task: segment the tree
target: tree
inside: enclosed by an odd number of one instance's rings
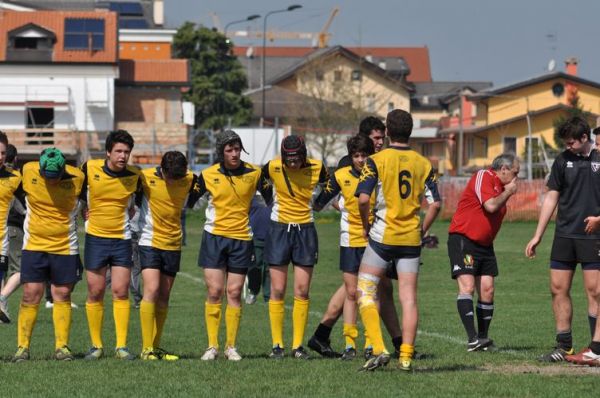
[[[574,89],[569,95],[568,102],[569,106],[564,113],[553,121],[554,131],[554,140],[556,147],[563,151],[564,145],[563,141],[559,138],[559,130],[560,126],[568,120],[573,117],[581,117],[589,122],[593,121],[592,113],[584,110],[576,90]]]
[[[232,44],[221,33],[203,26],[196,27],[192,22],[187,22],[178,29],[174,39],[174,53],[176,57],[190,59],[192,87],[190,91],[185,94],[185,99],[194,103],[196,111],[195,122],[197,127],[218,130],[222,129],[231,120],[232,125],[243,125],[249,122],[252,112],[252,104],[248,97],[242,95],[242,91],[247,88],[247,78],[241,65],[231,51]]]

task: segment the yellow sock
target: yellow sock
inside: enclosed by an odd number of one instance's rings
[[[205,305],[205,317],[206,327],[208,339],[208,346],[210,347],[219,348],[218,339],[218,335],[221,318],[221,303],[217,303],[213,304],[206,302]]]
[[[284,347],[283,342],[284,313],[284,301],[269,300],[269,312],[270,322],[272,337],[273,347],[278,346],[282,348]]]
[[[86,311],[91,342],[94,347],[101,348],[103,347],[102,338],[101,339],[102,332],[104,309],[103,302],[93,302],[95,303],[86,302]]]
[[[57,349],[68,345],[71,323],[71,318],[72,310],[70,301],[60,302],[54,301],[53,310],[53,321],[55,333],[55,348]]]
[[[140,317],[140,321],[142,337],[142,349],[145,349],[153,347],[153,341],[155,329],[155,321],[156,307],[155,303],[148,302],[143,299],[140,304],[140,310],[139,308]]]
[[[414,354],[414,345],[405,344],[401,344],[400,349],[400,359],[412,359],[412,358]]]
[[[378,355],[386,351],[383,341],[378,310],[376,304],[368,304],[370,305],[361,306],[359,310],[363,324],[364,324],[367,331],[370,339],[372,343],[373,351],[373,355]]]
[[[162,335],[168,312],[168,307],[162,307],[158,305],[155,308],[155,327],[154,332],[153,347],[158,348],[160,347],[160,343]]]
[[[21,347],[29,348],[32,332],[36,322],[38,312],[39,304],[25,304],[21,302],[19,311],[18,320],[18,346]]]
[[[129,299],[113,299],[113,315],[115,324],[116,344],[117,348],[127,346],[127,341],[128,327],[130,312],[130,303]]]
[[[356,349],[356,339],[358,336],[358,330],[356,325],[354,324],[344,324],[343,327],[343,335],[345,338],[346,348],[351,347],[355,349]]]
[[[226,335],[227,333],[226,347],[235,347],[241,316],[241,307],[234,307],[227,304],[225,317],[226,319]]]
[[[310,300],[294,297],[293,315],[293,340],[292,347],[293,349],[297,348],[302,345],[304,338],[305,331],[308,319],[308,313]]]
[[[365,343],[364,347],[365,349],[370,347],[371,348],[372,348],[372,344],[371,340],[368,335],[367,331],[365,328],[364,335],[365,339]]]

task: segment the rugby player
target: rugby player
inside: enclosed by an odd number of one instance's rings
[[[318,258],[318,240],[313,218],[313,212],[311,203],[312,195],[319,184],[325,184],[328,180],[328,173],[322,162],[307,157],[307,149],[303,138],[296,135],[289,135],[281,142],[281,158],[269,161],[263,168],[263,177],[272,184],[274,192],[270,231],[265,242],[265,259],[270,266],[271,286],[271,296],[269,302],[269,310],[272,338],[272,347],[271,358],[280,359],[284,357],[283,329],[284,321],[284,304],[289,262],[294,265],[294,292],[292,357],[300,359],[308,359],[309,355],[302,345],[308,318],[309,302],[309,289],[314,266]]]
[[[198,180],[198,195],[208,194],[208,204],[198,263],[204,270],[204,276],[207,289],[207,298],[205,304],[205,318],[208,341],[208,347],[200,359],[207,361],[216,359],[219,352],[218,335],[221,317],[222,298],[225,291],[227,298],[227,304],[225,313],[226,337],[224,356],[231,361],[238,361],[242,359],[236,347],[236,342],[241,316],[241,295],[246,275],[252,263],[253,252],[252,233],[249,223],[250,204],[258,188],[267,200],[270,196],[261,186],[261,169],[241,160],[240,155],[244,149],[240,136],[233,131],[227,130],[217,136],[216,143],[218,162],[200,173]]]
[[[21,281],[23,288],[23,295],[19,310],[18,321],[18,348],[13,358],[14,363],[30,359],[29,347],[38,312],[39,304],[43,296],[45,283],[50,280],[53,300],[53,319],[55,334],[55,352],[54,356],[56,360],[73,360],[74,358],[68,346],[71,321],[71,292],[74,285],[81,277],[81,263],[79,255],[76,219],[84,177],[80,170],[67,164],[63,155],[57,148],[47,148],[42,152],[39,162],[29,162],[23,166],[23,179],[17,197],[25,196],[26,208],[26,216],[24,226],[24,242],[21,262]],[[16,173],[15,180],[20,179]]]
[[[435,173],[429,161],[408,146],[408,142],[413,128],[412,117],[408,112],[397,109],[387,114],[386,132],[390,140],[390,147],[370,156],[362,170],[356,193],[365,238],[370,237],[361,262],[358,277],[358,302],[360,315],[373,345],[373,357],[367,360],[361,370],[374,370],[389,363],[390,357],[385,348],[380,327],[379,312],[375,298],[379,281],[385,275],[388,263],[392,260],[398,275],[399,298],[402,308],[402,343],[400,349],[399,363],[400,369],[407,371],[411,370],[418,319],[417,296],[417,282],[420,263],[421,239],[422,233],[430,228],[440,210],[441,202],[437,186]],[[372,191],[376,191],[375,208],[375,221],[370,225]],[[423,194],[429,205],[423,220],[419,216]]]
[[[550,259],[550,285],[556,332],[556,346],[552,351],[539,357],[540,362],[557,362],[564,361],[566,356],[574,354],[571,326],[572,316],[572,303],[570,293],[573,276],[578,263],[582,265],[583,281],[588,303],[588,318],[591,334],[594,334],[598,309],[599,290],[597,284],[600,267],[600,252],[598,248],[600,237],[600,232],[595,225],[600,201],[600,152],[594,149],[594,144],[591,140],[589,123],[581,117],[572,117],[559,127],[559,136],[566,148],[554,161],[547,184],[548,190],[544,197],[536,230],[533,237],[526,246],[525,253],[528,258],[535,257],[537,247],[541,241],[548,223],[557,206],[556,226]]]
[[[348,154],[352,160],[352,165],[337,169],[330,179],[327,186],[318,197],[315,203],[315,210],[320,210],[333,198],[341,194],[338,204],[341,213],[340,226],[340,255],[339,266],[343,274],[343,283],[345,296],[343,306],[343,316],[344,320],[343,331],[346,343],[345,349],[341,358],[345,360],[353,360],[356,355],[356,340],[358,333],[356,322],[357,314],[356,299],[357,277],[361,259],[368,241],[362,234],[362,225],[357,200],[354,195],[358,184],[360,173],[368,157],[375,152],[373,142],[367,137],[363,135],[357,135],[350,138],[347,143]],[[314,349],[315,341],[322,341],[317,336],[318,330],[309,342],[309,348]],[[327,351],[323,350],[319,352],[324,356]],[[335,300],[335,294],[331,300]],[[327,347],[329,343],[327,338]]]
[[[494,344],[488,337],[488,330],[491,323],[494,310],[494,280],[498,273],[498,267],[493,245],[494,239],[500,228],[506,212],[506,202],[517,190],[516,182],[520,167],[519,161],[514,154],[506,153],[498,156],[493,160],[491,168],[479,171],[472,176],[461,196],[449,228],[448,253],[450,259],[451,277],[457,281],[458,288],[457,309],[468,337],[467,350],[472,351],[486,350]],[[478,295],[476,311],[478,330],[475,329],[473,305],[473,295],[476,288]]]
[[[143,296],[140,306],[140,320],[142,335],[142,348],[141,359],[146,360],[177,360],[178,356],[169,353],[160,347],[161,338],[168,311],[169,297],[180,265],[182,236],[181,221],[181,214],[185,205],[192,206],[198,198],[195,188],[197,178],[188,169],[188,164],[184,155],[177,151],[169,151],[162,156],[160,167],[144,169],[141,175],[141,183],[143,191],[140,207],[140,236],[138,248],[143,277]]]
[[[84,358],[88,360],[97,360],[103,356],[102,328],[104,315],[104,299],[107,269],[111,267],[111,282],[116,340],[115,357],[119,359],[132,360],[136,357],[128,351],[127,338],[130,309],[130,303],[128,293],[131,269],[133,265],[130,223],[130,215],[134,207],[134,195],[138,189],[140,170],[127,164],[134,145],[133,137],[124,130],[109,132],[105,143],[106,159],[88,160],[81,168],[85,176],[84,190],[82,197],[86,201],[88,218],[85,225],[86,233],[84,260],[88,289],[86,311],[92,346]]]

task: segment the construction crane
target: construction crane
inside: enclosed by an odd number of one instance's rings
[[[321,30],[318,32],[291,32],[271,30],[266,32],[266,37],[269,41],[280,40],[310,40],[313,47],[323,48],[327,47],[332,34],[328,32],[329,29],[334,19],[339,11],[339,7],[334,7],[331,12],[328,19]],[[227,32],[227,36],[231,38],[238,37],[253,39],[263,39],[263,31],[255,31],[241,30],[239,31],[235,31]],[[210,13],[214,27],[223,33],[219,17],[214,13]]]

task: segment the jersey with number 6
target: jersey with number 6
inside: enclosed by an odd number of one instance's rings
[[[370,238],[377,242],[388,245],[401,246],[421,246],[421,224],[420,215],[421,201],[424,195],[429,204],[441,200],[437,186],[436,177],[429,160],[408,147],[390,147],[371,156],[362,170],[356,194],[365,193],[370,195],[375,190],[375,218],[370,231]]]

